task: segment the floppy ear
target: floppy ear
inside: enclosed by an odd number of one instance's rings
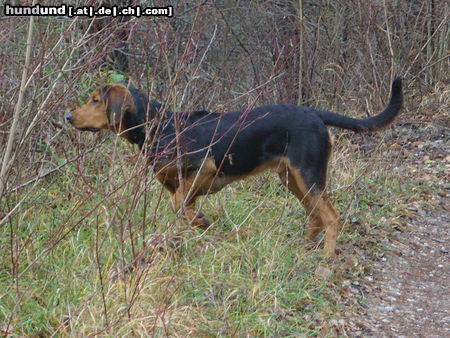
[[[131,112],[135,110],[134,101],[131,93],[125,86],[117,84],[113,84],[104,86],[101,90],[103,100],[106,106],[106,110],[110,127],[119,127],[123,123],[122,121],[126,113]]]

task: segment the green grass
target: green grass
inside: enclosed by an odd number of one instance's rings
[[[108,142],[102,149],[67,167],[63,173],[42,180],[23,205],[20,213],[1,229],[0,314],[1,329],[16,335],[25,336],[36,334],[83,335],[101,333],[112,335],[272,336],[318,336],[331,318],[339,318],[342,300],[339,291],[340,282],[355,273],[352,269],[341,272],[342,261],[346,260],[345,248],[367,245],[368,240],[386,231],[386,218],[395,217],[403,212],[402,206],[395,204],[395,198],[410,196],[413,192],[400,190],[399,183],[390,172],[377,170],[386,164],[368,161],[363,155],[341,152],[335,156],[331,176],[332,198],[342,213],[346,231],[340,236],[338,245],[344,252],[336,261],[323,260],[320,250],[309,245],[303,238],[305,214],[299,202],[280,185],[277,176],[269,174],[229,186],[219,193],[203,199],[203,210],[215,223],[207,232],[186,228],[170,210],[167,195],[149,174],[136,170],[135,161],[113,153]],[[167,235],[169,240],[157,248],[151,246],[144,256],[146,264],[128,273],[117,273],[133,260],[154,233]],[[317,273],[318,266],[329,270],[325,277]],[[8,203],[12,205],[22,196],[9,196]],[[118,144],[123,155],[130,151],[122,144]],[[374,250],[383,250],[376,242],[370,242]]]

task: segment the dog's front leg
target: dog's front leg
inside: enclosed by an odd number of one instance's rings
[[[175,213],[180,213],[189,224],[203,228],[207,228],[211,223],[203,214],[200,210],[196,210],[195,205],[196,200],[199,195],[204,194],[209,191],[216,175],[217,169],[215,164],[212,158],[207,158],[196,172],[191,172],[189,176],[183,178],[171,197],[171,204]]]
[[[190,225],[206,229],[211,223],[204,215],[200,210],[196,210],[195,203],[197,196],[192,196],[187,198],[182,190],[185,190],[179,188],[171,197],[171,204],[172,208],[175,213],[180,213],[185,221],[187,221]]]

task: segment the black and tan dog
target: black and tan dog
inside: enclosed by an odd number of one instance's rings
[[[172,113],[136,89],[124,83],[106,85],[93,93],[87,103],[67,116],[67,121],[80,130],[95,131],[102,129],[111,130],[150,153],[157,178],[170,193],[173,210],[181,213],[189,223],[206,228],[210,223],[195,207],[196,197],[217,192],[229,183],[260,173],[270,168],[277,172],[285,186],[304,204],[310,219],[307,229],[307,238],[314,240],[321,230],[325,230],[325,255],[334,256],[340,215],[330,202],[325,190],[328,160],[331,152],[332,144],[327,125],[351,130],[355,132],[373,131],[385,127],[392,122],[399,112],[403,101],[401,78],[393,82],[390,102],[386,109],[376,116],[364,119],[354,119],[326,111],[292,105],[268,105],[249,110],[223,113],[211,113],[203,111],[186,113]]]

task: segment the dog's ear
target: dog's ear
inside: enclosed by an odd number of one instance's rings
[[[101,89],[102,98],[106,106],[106,110],[109,122],[110,127],[114,127],[117,129],[124,129],[120,127],[123,121],[125,114],[135,111],[135,107],[133,97],[130,91],[125,86],[118,84],[111,84],[109,85],[104,85]]]

